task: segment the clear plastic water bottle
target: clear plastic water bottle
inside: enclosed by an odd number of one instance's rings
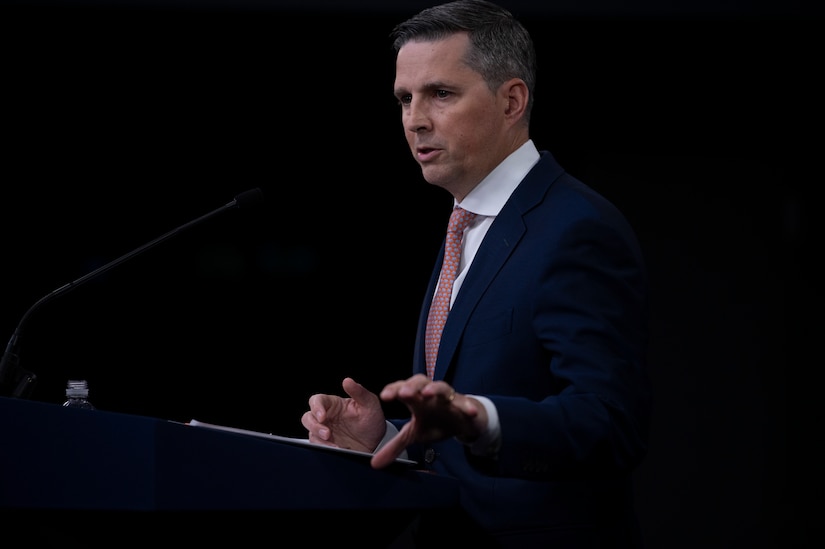
[[[89,393],[88,384],[86,380],[68,380],[66,391],[66,400],[63,404],[64,407],[82,408],[83,409],[94,410],[95,408],[88,399]]]

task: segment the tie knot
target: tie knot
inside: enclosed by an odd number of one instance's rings
[[[447,232],[462,233],[473,219],[475,218],[476,214],[463,209],[459,207],[455,207],[451,214],[448,226]]]

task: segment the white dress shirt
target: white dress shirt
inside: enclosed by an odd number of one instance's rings
[[[451,306],[460,290],[462,283],[487,231],[511,195],[526,175],[540,159],[539,153],[532,140],[528,140],[518,149],[512,153],[482,180],[460,203],[456,202],[455,205],[478,215],[465,231],[462,241],[462,250],[459,268],[453,287],[451,299]],[[486,397],[475,395],[468,395],[480,401],[487,411],[488,425],[486,432],[475,441],[468,445],[471,452],[477,455],[494,455],[500,446],[501,432],[497,411],[493,403]],[[388,422],[387,432],[379,447],[396,434],[398,430]]]

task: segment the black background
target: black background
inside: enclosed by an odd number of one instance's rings
[[[10,336],[29,307],[54,290],[190,221],[219,208],[247,189],[261,187],[266,198],[262,209],[224,211],[35,310],[23,329],[20,362],[40,377],[33,399],[60,404],[67,379],[89,379],[92,401],[99,409],[183,421],[193,419],[301,437],[300,416],[313,392],[339,392],[341,378],[351,375],[373,389],[409,374],[416,317],[452,199],[424,182],[405,145],[392,89],[393,67],[388,35],[392,25],[430,3],[238,2],[39,2],[2,4],[2,148],[0,337]],[[648,261],[653,288],[651,370],[656,396],[650,455],[636,476],[641,519],[651,548],[806,547],[822,541],[818,394],[822,294],[814,270],[821,244],[814,228],[821,175],[821,14],[799,3],[655,5],[650,3],[569,2],[540,7],[524,2],[502,2],[520,16],[536,37],[540,68],[532,135],[540,149],[550,149],[569,171],[602,192],[625,212],[640,236]]]

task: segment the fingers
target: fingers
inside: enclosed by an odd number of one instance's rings
[[[457,393],[449,384],[443,381],[432,381],[424,375],[419,374],[408,379],[391,383],[384,387],[380,394],[380,398],[385,401],[400,400],[404,402],[411,403],[421,400],[429,400],[435,398],[441,401],[452,402],[455,400]]]
[[[383,434],[378,435],[377,430],[385,428],[383,413],[380,402],[377,396],[351,378],[345,378],[341,384],[348,397],[325,394],[314,394],[308,398],[309,409],[301,416],[301,424],[307,429],[309,441],[334,446],[354,447],[361,445],[371,448],[375,447]]]
[[[393,463],[412,443],[440,440],[446,437],[477,430],[467,423],[478,415],[480,406],[475,399],[459,393],[449,384],[443,381],[432,381],[422,373],[403,380],[391,383],[384,387],[380,395],[376,395],[351,378],[344,378],[342,386],[349,398],[322,394],[312,395],[309,399],[310,409],[301,417],[301,423],[307,429],[309,442],[349,448],[375,448],[383,436],[385,428],[385,421],[379,398],[385,401],[398,400],[408,407],[412,416],[399,433],[372,456],[371,465],[375,468],[381,468]]]
[[[308,438],[311,442],[324,443],[328,443],[331,437],[331,430],[326,424],[328,417],[328,412],[333,403],[332,399],[341,397],[335,397],[331,395],[319,394],[314,394],[308,399],[309,409],[301,417],[302,426],[308,431]]]
[[[309,407],[309,412],[318,423],[323,422],[326,418],[326,395],[320,394],[311,395],[308,401]],[[305,428],[306,424],[304,424]]]
[[[408,398],[418,394],[426,387],[435,383],[447,384],[444,382],[433,382],[421,373],[405,380],[396,381],[385,386],[379,396],[385,401]]]
[[[307,435],[309,442],[322,443],[328,443],[331,434],[329,428],[322,423],[318,421],[316,413],[311,410],[304,413],[301,418],[301,422],[303,426],[307,431]]]
[[[422,388],[421,392],[425,395],[435,397],[442,401],[451,402],[455,401],[457,394],[454,388],[444,381],[435,381]]]

